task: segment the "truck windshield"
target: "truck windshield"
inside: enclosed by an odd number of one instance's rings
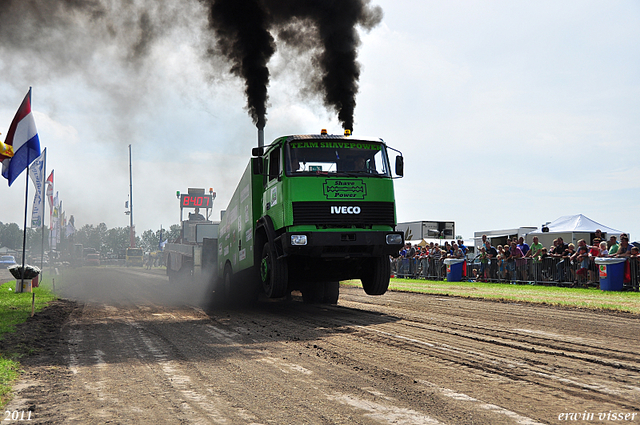
[[[288,176],[325,174],[369,176],[391,177],[385,147],[382,143],[367,141],[336,139],[311,140],[298,140],[290,141],[286,147],[286,172]]]

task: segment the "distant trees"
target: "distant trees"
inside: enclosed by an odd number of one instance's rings
[[[123,257],[125,249],[130,246],[129,227],[120,227],[108,229],[104,222],[96,225],[85,225],[68,238],[63,230],[62,234],[63,238],[57,246],[57,251],[71,251],[73,244],[82,244],[84,248],[92,248],[99,252],[103,258]],[[158,251],[159,243],[166,240],[173,241],[179,237],[181,229],[180,225],[173,225],[168,229],[163,229],[161,241],[160,229],[156,231],[148,230],[144,231],[141,236],[136,236],[136,246],[142,247],[145,252]],[[16,251],[22,251],[23,231],[17,223],[0,223],[0,247],[6,247]],[[41,228],[35,229],[27,228],[27,250],[34,252],[41,252],[42,243]],[[44,250],[49,250],[49,230],[45,228]]]
[[[143,232],[140,245],[145,252],[149,252],[158,250],[160,234],[160,230],[154,232],[151,230],[147,230]]]
[[[171,242],[176,240],[180,235],[181,227],[178,225],[172,225],[168,230],[163,228],[162,235],[160,229],[154,232],[150,230],[145,231],[142,235],[140,245],[144,250],[146,252],[150,252],[159,250],[159,244],[167,240]]]
[[[115,258],[123,256],[126,248],[130,246],[129,227],[121,227],[108,229],[104,223],[101,223],[95,227],[92,225],[85,225],[77,231],[74,236],[74,244],[82,244],[84,248],[93,248],[105,258]],[[140,245],[140,237],[136,236],[136,245]]]
[[[84,248],[92,248],[104,255],[108,253],[104,251],[105,245],[107,239],[108,229],[104,223],[100,223],[96,228],[92,225],[86,225],[76,231],[73,236],[74,244],[82,244]]]
[[[5,247],[9,248],[13,250],[22,250],[23,232],[17,224],[13,223],[4,224],[0,222],[0,247]]]
[[[177,225],[171,225],[169,231],[169,232],[165,237],[164,235],[164,239],[169,241],[170,242],[176,241],[180,236],[181,232],[181,226],[176,224]]]
[[[15,223],[4,223],[0,222],[0,248],[5,247],[17,251],[22,251],[24,230]],[[26,249],[33,253],[41,253],[43,243],[41,236],[42,232],[42,228],[32,229],[27,227],[27,238]],[[45,233],[44,249],[49,250],[49,245],[48,241],[49,231],[45,227],[44,231]]]
[[[120,258],[124,258],[125,249],[130,246],[130,231],[129,226],[114,228],[108,230],[100,252],[103,257]],[[139,245],[140,238],[136,236],[136,245]]]

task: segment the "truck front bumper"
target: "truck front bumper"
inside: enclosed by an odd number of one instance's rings
[[[387,255],[397,255],[404,245],[403,232],[385,231],[365,231],[363,232],[287,232],[279,236],[285,256],[302,256],[318,258],[356,258],[379,257]]]

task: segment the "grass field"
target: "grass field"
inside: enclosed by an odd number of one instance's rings
[[[15,281],[11,281],[4,284],[0,285],[0,340],[9,332],[15,332],[15,325],[25,322],[31,316],[32,300],[32,293],[15,293]],[[10,391],[12,382],[18,377],[20,369],[19,358],[15,353],[10,353],[2,352],[0,355],[0,406],[4,406],[7,395]],[[35,298],[35,310],[38,311],[44,308],[48,303],[56,298],[50,290],[46,289],[47,285],[47,279],[45,278],[41,288],[34,288]]]
[[[567,306],[590,309],[624,311],[640,315],[640,292],[612,292],[595,289],[567,288],[544,286],[473,282],[456,282],[421,280],[392,278],[389,286],[389,290],[472,298],[524,302],[552,305]],[[353,286],[360,286],[360,280],[344,281],[341,283]]]

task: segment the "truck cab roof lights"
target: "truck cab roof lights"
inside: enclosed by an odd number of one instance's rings
[[[327,129],[321,129],[321,133],[319,134],[323,135],[327,135],[328,134]]]

